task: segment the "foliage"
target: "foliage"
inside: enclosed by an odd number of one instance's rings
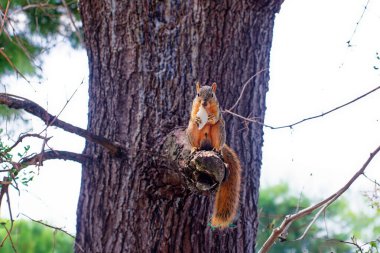
[[[379,235],[380,226],[376,225],[375,219],[380,213],[369,215],[362,212],[352,212],[346,200],[339,200],[327,210],[324,219],[320,218],[318,222],[314,224],[304,239],[298,241],[294,241],[301,236],[306,228],[313,218],[313,214],[293,223],[288,232],[287,241],[275,244],[272,248],[270,252],[343,252],[354,252],[358,249],[354,244],[354,239],[363,252],[375,253],[379,242],[377,241],[371,241],[367,243],[362,243],[370,237],[373,238]],[[297,205],[300,209],[311,205],[311,200],[304,196],[298,196],[290,192],[288,185],[284,184],[277,185],[262,189],[260,193],[259,205],[260,209],[259,218],[260,222],[259,226],[257,242],[258,246],[262,245],[269,236],[273,228],[277,227],[282,221],[285,215],[297,212]]]
[[[5,135],[10,136],[14,136],[16,128],[19,132],[22,127],[26,129],[30,126],[30,122],[25,116],[22,110],[11,109],[5,105],[0,105],[0,138],[2,137],[2,133]],[[5,133],[3,133],[3,129],[2,128],[6,129]]]
[[[39,0],[0,0],[0,77],[16,74],[25,79],[29,76],[35,76],[40,77],[41,55],[57,44],[59,39],[69,41],[74,48],[80,47],[80,34],[81,26],[77,0],[55,0],[51,1]],[[0,117],[7,119],[11,117],[25,121],[22,117],[21,113],[10,110],[6,107],[0,106]]]
[[[363,193],[365,197],[366,197],[369,202],[371,207],[379,212],[380,212],[380,186],[375,180],[374,183],[375,187],[373,191],[367,191]],[[380,231],[379,232],[380,234]]]
[[[4,120],[11,120],[22,119],[21,116],[21,114],[19,110],[11,109],[4,105],[0,105],[0,118],[2,118]]]
[[[18,220],[14,222],[14,227],[11,234],[11,237],[17,252],[28,253],[43,253],[47,252],[62,253],[66,253],[73,252],[74,239],[63,232],[57,231],[53,229],[37,223],[23,220]],[[11,240],[7,239],[4,244],[4,245],[0,250],[3,253],[13,253],[14,251],[11,244]],[[6,235],[6,229],[4,228],[5,222],[8,228],[11,222],[9,221],[4,221],[0,227],[0,239],[2,240]]]
[[[47,49],[56,43],[55,39],[59,37],[68,38],[74,47],[79,47],[79,41],[77,37],[70,18],[74,19],[74,22],[78,22],[79,16],[77,5],[77,1],[73,0],[69,1],[61,1],[57,0],[53,1],[29,0],[0,0],[0,8],[2,16],[6,15],[3,28],[0,32],[0,42],[2,54],[0,56],[0,75],[7,74],[11,74],[15,71],[25,75],[30,74],[35,75],[38,67],[38,56]]]
[[[23,185],[28,186],[28,183],[32,181],[35,173],[32,169],[28,170],[23,169],[27,166],[22,164],[22,161],[28,157],[28,153],[30,146],[28,145],[24,146],[22,151],[17,152],[17,155],[13,154],[12,147],[7,146],[0,138],[0,159],[1,169],[7,172],[7,177],[10,182],[15,181],[20,181]],[[2,131],[0,128],[0,135]],[[1,189],[1,184],[0,187]]]

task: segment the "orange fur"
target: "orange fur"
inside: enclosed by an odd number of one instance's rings
[[[236,214],[239,202],[240,191],[241,173],[241,167],[240,162],[235,152],[228,146],[224,145],[222,149],[222,153],[224,162],[228,164],[228,168],[229,173],[225,181],[221,183],[215,197],[215,201],[213,214],[211,224],[214,227],[221,228],[225,228],[229,226],[233,220]]]
[[[200,149],[203,140],[208,139],[211,143],[212,147],[219,152],[225,141],[220,139],[223,134],[219,131],[221,131],[222,127],[224,131],[224,121],[220,119],[209,122],[208,121],[202,129],[198,129],[196,122],[196,116],[201,106],[202,100],[196,98],[193,102],[191,116],[187,130],[188,140],[189,138],[190,143],[193,148]],[[215,118],[219,115],[219,107],[215,98],[214,101],[210,101],[205,109],[209,115],[216,115]]]
[[[221,152],[224,161],[227,165],[228,172],[225,181],[221,183],[216,194],[213,215],[211,222],[211,226],[219,228],[226,228],[233,220],[237,211],[239,201],[241,178],[240,179],[241,167],[239,159],[234,151],[225,144],[226,135],[225,130],[225,124],[221,114],[218,101],[215,95],[216,87],[216,83],[213,83],[211,87],[201,88],[198,82],[196,86],[197,94],[193,102],[190,121],[186,132],[190,145],[196,150],[202,149],[205,143],[210,145],[215,150]],[[197,120],[197,114],[201,106],[204,107],[209,117],[208,121],[202,129],[198,129]]]

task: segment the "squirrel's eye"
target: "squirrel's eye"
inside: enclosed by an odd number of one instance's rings
[[[214,97],[214,94],[212,92],[212,97]]]
[[[198,92],[197,94],[198,98],[200,96]]]

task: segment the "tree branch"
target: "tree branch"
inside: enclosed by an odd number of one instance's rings
[[[379,182],[378,182],[375,180],[373,180],[370,178],[364,173],[363,172],[363,176],[367,179],[373,183],[378,186],[380,186]]]
[[[18,163],[21,167],[24,166],[37,165],[41,165],[42,162],[48,160],[56,159],[69,160],[74,161],[80,163],[84,163],[89,157],[82,154],[74,153],[75,152],[64,151],[48,150],[23,159]]]
[[[92,133],[84,129],[77,127],[65,122],[50,114],[46,110],[36,103],[25,98],[14,95],[4,93],[0,93],[0,104],[6,105],[10,108],[17,109],[23,109],[28,112],[44,121],[46,125],[51,126],[55,126],[60,128],[66,131],[80,136],[91,142],[98,144],[102,146],[108,150],[112,155],[117,156],[122,156],[125,152],[125,148],[119,144],[111,141],[101,136]]]
[[[356,25],[350,38],[347,42],[346,41],[348,47],[352,47],[352,46],[351,42],[357,31],[358,27],[361,22],[369,4],[370,0],[367,0],[367,1],[364,7],[360,17],[359,16],[359,20],[356,23]]]
[[[203,151],[203,150],[191,153],[191,147],[188,142],[186,135],[183,129],[177,129],[168,135],[162,145],[159,153],[163,155],[163,158],[160,165],[165,169],[160,172],[159,177],[163,179],[163,190],[161,195],[172,194],[176,192],[180,194],[188,190],[192,192],[209,192],[215,189],[224,178],[225,174],[225,164],[218,153],[211,151]],[[171,189],[166,188],[170,185]]]
[[[8,151],[10,151],[14,149],[17,145],[23,141],[23,139],[29,137],[33,137],[41,139],[48,141],[51,137],[46,138],[42,136],[39,134],[32,134],[26,133],[28,134],[21,134],[17,140],[13,145],[8,148]]]
[[[289,226],[295,221],[304,217],[305,216],[310,214],[317,209],[321,208],[315,216],[312,222],[314,222],[322,212],[338,198],[353,184],[360,175],[362,175],[372,160],[378,153],[380,150],[380,145],[370,155],[370,156],[360,169],[354,175],[343,187],[329,197],[312,206],[306,208],[297,212],[296,214],[287,215],[283,221],[280,226],[274,229],[269,237],[258,252],[259,253],[263,253],[268,252],[275,242],[277,238],[280,238],[284,234],[285,234]],[[300,238],[298,239],[302,239],[304,235]],[[308,227],[306,231],[307,233]]]
[[[262,69],[257,72],[253,75],[243,84],[243,88],[241,90],[239,97],[233,106],[231,107],[227,110],[225,111],[231,111],[237,106],[241,99],[244,93],[245,89],[252,79],[259,75],[260,74],[265,71],[266,71],[270,70],[267,68],[263,68],[265,69]]]
[[[83,253],[84,251],[84,250],[80,245],[75,242],[75,236],[74,236],[65,230],[61,228],[54,226],[50,225],[39,220],[36,220],[23,213],[20,214],[22,215],[30,220],[34,222],[42,225],[53,229],[57,231],[59,231],[73,238],[75,243],[79,248]]]
[[[79,30],[76,24],[75,25],[75,21],[72,13],[70,9],[67,4],[66,0],[62,0],[63,5],[65,8],[67,12],[67,14],[74,28],[76,35],[78,38],[78,39],[83,46],[84,44],[83,39]]]
[[[71,234],[63,229],[55,226],[50,225],[39,220],[36,220],[27,215],[23,213],[19,213],[24,216],[30,220],[37,223],[42,225],[53,229],[56,230],[60,231],[74,239],[75,239],[75,236]]]
[[[324,116],[338,110],[351,104],[359,100],[376,91],[380,89],[380,86],[377,86],[377,87],[369,91],[364,94],[349,101],[341,105],[329,110],[326,112],[317,115],[311,116],[295,122],[294,123],[281,126],[273,126],[265,124],[264,123],[259,121],[257,118],[253,118],[245,117],[236,113],[232,112],[231,109],[227,109],[222,112],[224,112],[228,113],[236,117],[238,117],[246,121],[259,124],[262,125],[267,128],[274,130],[285,128],[292,128],[297,125],[305,122],[311,120]]]
[[[0,17],[1,18],[0,21],[1,19],[0,30],[0,34],[1,36],[4,26],[5,22],[7,18],[10,4],[10,2],[12,1],[8,0],[5,9],[3,16],[4,17]]]
[[[3,179],[5,183],[1,185],[0,200],[0,210],[3,197],[5,195],[7,196],[8,212],[9,212],[10,220],[11,224],[9,230],[7,228],[4,222],[3,224],[2,224],[5,229],[7,233],[7,234],[2,240],[0,244],[0,248],[3,247],[4,244],[7,238],[9,237],[12,247],[13,248],[15,252],[17,252],[14,246],[14,244],[12,240],[11,233],[13,229],[14,221],[11,208],[9,192],[9,184],[12,182],[10,182],[8,177],[4,177]]]
[[[26,82],[30,84],[30,82],[20,71],[14,64],[8,56],[4,51],[3,48],[0,48],[0,53],[10,65],[15,71],[15,72],[23,78]]]

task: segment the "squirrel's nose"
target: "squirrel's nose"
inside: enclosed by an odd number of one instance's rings
[[[203,101],[205,102],[202,102],[202,106],[205,107],[207,106],[207,101]]]

